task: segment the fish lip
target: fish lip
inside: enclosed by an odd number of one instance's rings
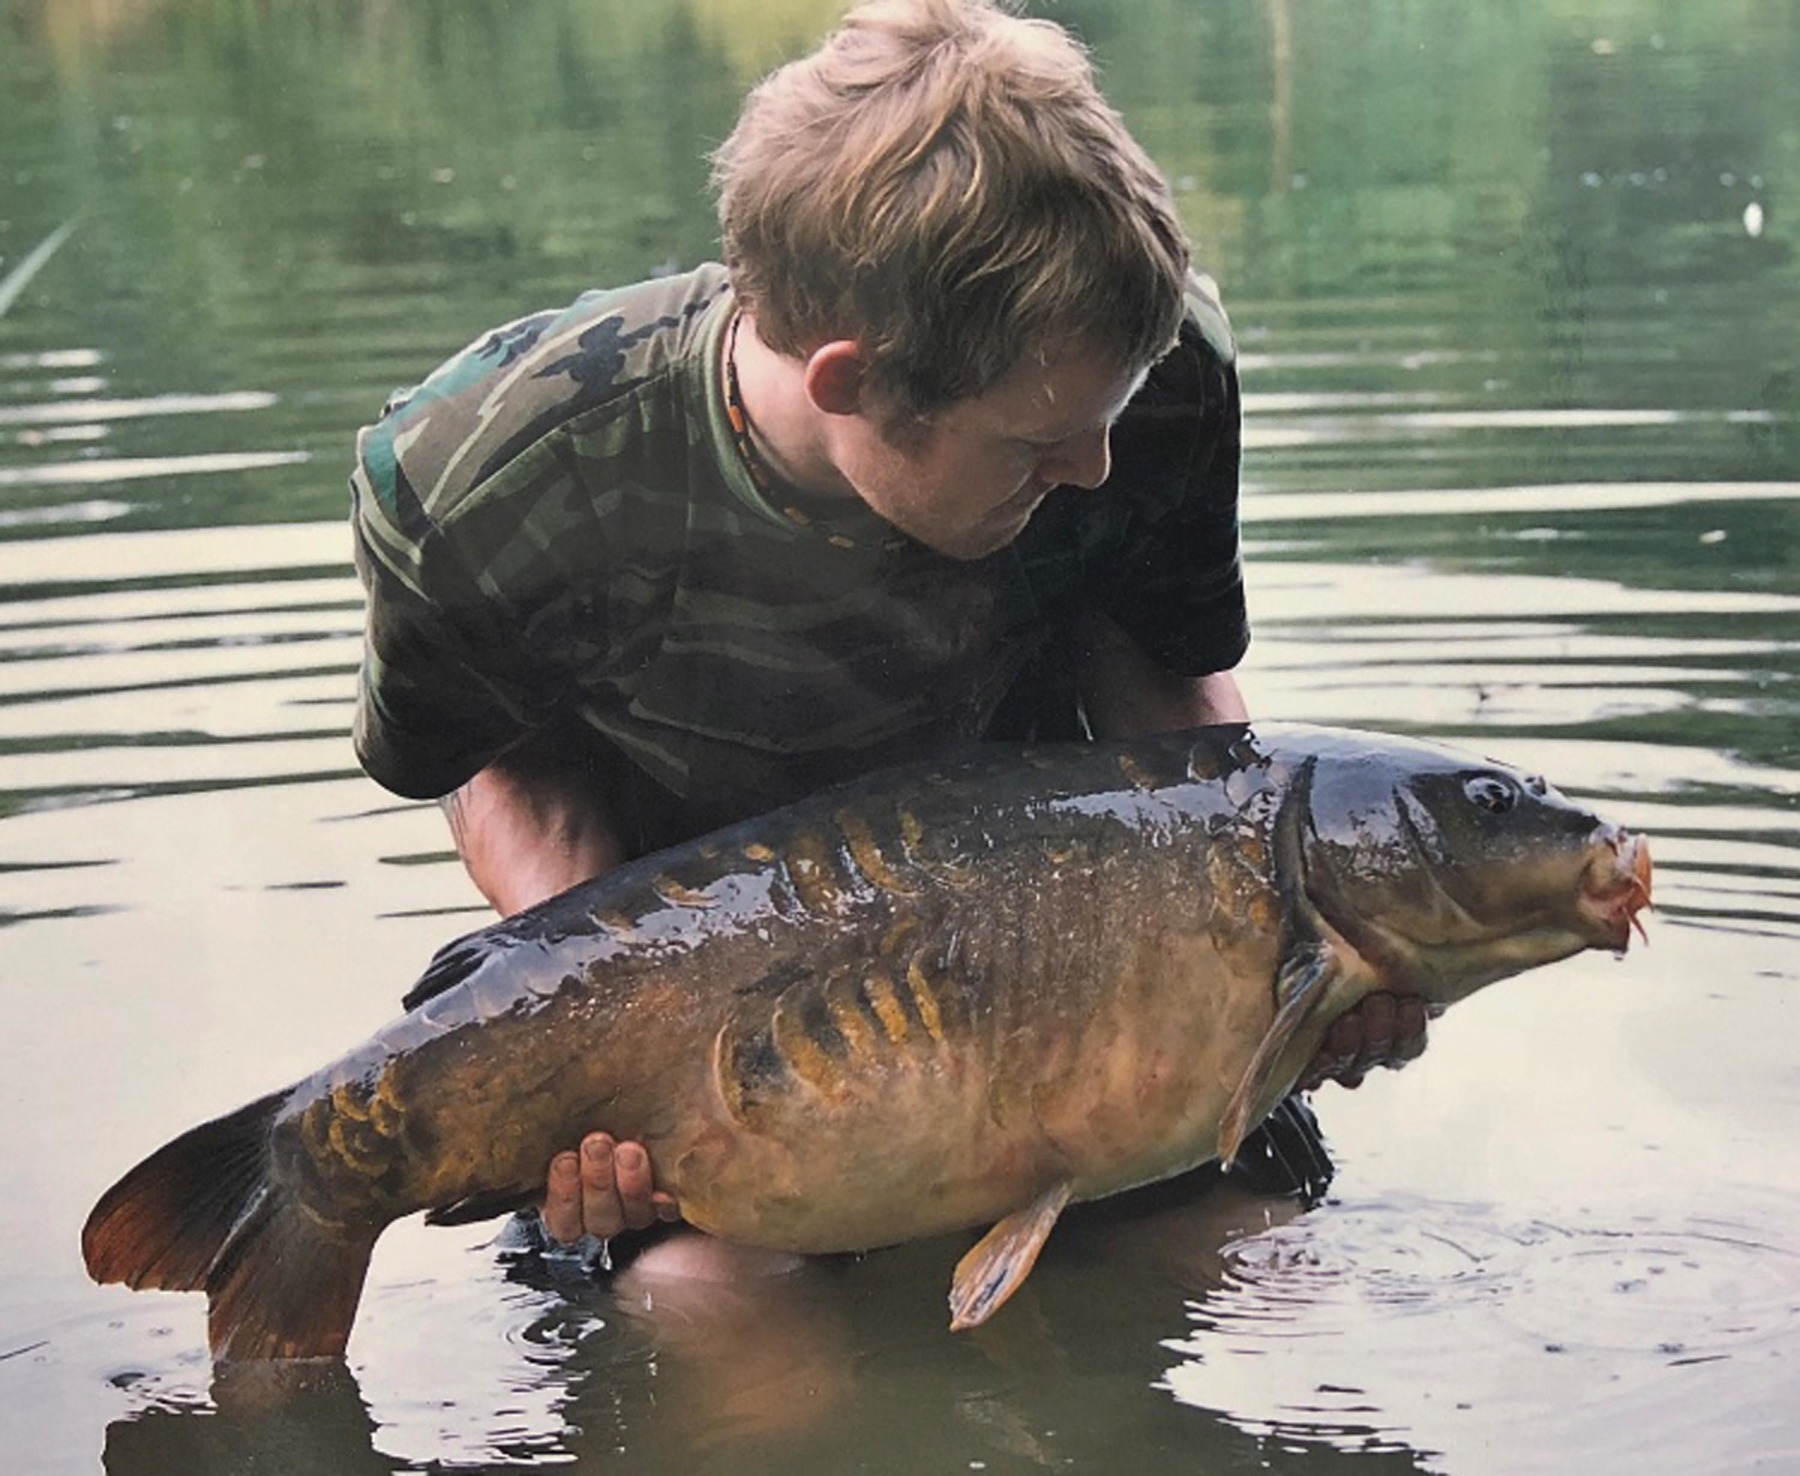
[[[1595,836],[1578,907],[1596,935],[1596,946],[1605,946],[1621,956],[1628,952],[1633,931],[1648,939],[1638,913],[1650,905],[1653,868],[1648,839],[1608,825]]]

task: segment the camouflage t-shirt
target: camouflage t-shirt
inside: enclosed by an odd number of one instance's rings
[[[518,743],[563,724],[600,739],[686,817],[672,828],[688,832],[770,808],[830,782],[981,736],[1019,673],[1046,653],[1082,602],[1096,602],[1168,669],[1196,675],[1236,665],[1248,643],[1237,539],[1238,405],[1229,329],[1198,282],[1181,343],[1154,371],[1114,431],[1114,471],[1102,492],[1053,491],[1014,545],[973,563],[943,557],[906,538],[853,499],[780,506],[761,495],[735,452],[723,401],[720,355],[733,301],[723,268],[710,265],[684,275],[583,296],[565,310],[528,317],[484,336],[390,404],[360,438],[352,485],[357,564],[369,598],[355,731],[356,752],[372,778],[403,796],[441,796]]]

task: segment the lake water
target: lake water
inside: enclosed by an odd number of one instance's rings
[[[200,1301],[89,1285],[76,1246],[91,1201],[123,1168],[182,1128],[302,1074],[383,1022],[436,944],[484,920],[432,807],[398,803],[358,774],[346,737],[360,618],[343,519],[350,437],[386,396],[488,324],[711,253],[704,157],[758,71],[821,35],[837,8],[820,0],[241,5],[224,0],[0,0],[0,429],[0,1097],[7,1115],[0,1225],[0,1398],[12,1468],[37,1472],[401,1471],[553,1464],[640,1471],[1788,1472],[1800,1465],[1800,461],[1800,278],[1792,219],[1800,183],[1800,12],[1756,0],[1708,4],[1090,0],[1042,7],[1091,38],[1114,97],[1170,175],[1240,330],[1249,428],[1245,509],[1257,637],[1244,677],[1256,713],[1439,736],[1529,765],[1655,840],[1658,899],[1649,948],[1573,960],[1487,992],[1442,1020],[1417,1065],[1316,1099],[1342,1168],[1329,1201],[1310,1211],[1230,1193],[1181,1214],[1085,1217],[1061,1228],[1024,1293],[977,1335],[946,1334],[941,1293],[960,1242],[917,1245],[752,1286],[559,1283],[507,1274],[473,1230],[397,1227],[380,1245],[346,1375],[270,1407],[211,1384]]]

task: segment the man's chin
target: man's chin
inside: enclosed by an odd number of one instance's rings
[[[954,546],[945,546],[938,550],[963,561],[973,561],[998,553],[1016,541],[1023,532],[1042,498],[1036,498],[1024,507],[1004,508],[988,522],[960,533],[954,540]]]
[[[962,562],[976,562],[999,552],[1016,540],[1024,527],[1022,523],[998,532],[985,533],[981,536],[967,535],[949,543],[928,543],[936,552]]]

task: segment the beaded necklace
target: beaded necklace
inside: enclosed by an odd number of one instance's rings
[[[738,337],[742,319],[741,313],[734,312],[728,328],[725,361],[725,406],[735,446],[741,462],[759,491],[772,499],[775,493],[776,477],[754,444],[747,413],[743,404],[735,359]]]
[[[741,463],[759,492],[781,511],[790,522],[799,527],[809,527],[815,520],[799,507],[778,501],[778,489],[784,485],[755,445],[748,415],[743,403],[735,360],[737,343],[742,314],[734,311],[728,330],[725,357],[725,407],[734,445]],[[827,542],[842,548],[855,548],[857,541],[839,532],[828,532]]]

